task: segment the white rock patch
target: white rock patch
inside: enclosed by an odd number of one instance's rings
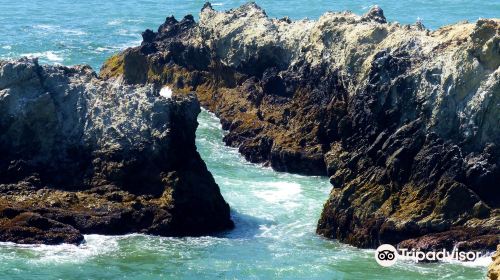
[[[172,91],[170,87],[166,86],[164,86],[160,91],[160,96],[161,96],[168,99],[172,98]]]

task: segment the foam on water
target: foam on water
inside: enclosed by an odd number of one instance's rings
[[[122,25],[126,23],[139,23],[143,22],[143,20],[137,19],[115,19],[107,22],[107,25],[114,26]]]
[[[51,31],[55,30],[58,26],[47,24],[35,24],[37,25],[33,25],[34,30],[35,29],[39,29],[45,31]]]
[[[298,183],[284,182],[271,182],[267,183],[256,183],[259,189],[253,191],[256,196],[263,199],[268,202],[273,203],[277,203],[293,199],[297,199],[297,197],[301,191],[301,187]]]
[[[123,36],[134,37],[139,37],[138,32],[135,32],[131,30],[127,29],[118,29],[117,31],[116,29],[116,34]]]
[[[120,19],[114,19],[116,20],[112,20],[107,23],[107,24],[112,26],[119,25],[120,25],[125,21]]]
[[[130,47],[134,47],[140,45],[142,41],[142,39],[138,38],[141,36],[136,36],[135,35],[136,39],[127,41],[127,42],[120,44],[116,46],[111,46],[112,50],[116,51],[121,50],[123,50]]]
[[[25,53],[20,55],[20,56],[24,56],[30,58],[34,58],[36,57],[47,60],[50,62],[55,63],[59,63],[63,61],[64,59],[62,55],[62,52],[50,51],[45,51],[45,52]]]
[[[80,263],[88,261],[88,259],[99,255],[103,255],[118,249],[118,245],[117,240],[120,238],[126,238],[126,236],[117,237],[115,236],[91,235],[85,235],[85,243],[78,245],[67,244],[55,245],[30,245],[16,244],[8,242],[0,242],[0,256],[7,256],[9,251],[17,254],[31,256],[26,260],[35,265],[66,263]]]
[[[95,50],[98,52],[102,52],[111,51],[112,49],[113,48],[103,47],[97,47]]]
[[[453,264],[457,264],[462,265],[466,267],[473,267],[471,268],[478,267],[488,267],[492,262],[492,258],[490,257],[494,254],[487,254],[489,255],[482,256],[473,261],[467,262],[458,261],[454,260],[448,261],[448,263]]]
[[[45,33],[45,34],[50,33],[58,33],[63,34],[66,36],[79,36],[86,35],[87,33],[79,29],[74,29],[64,28],[58,25],[42,24],[37,24],[32,26],[33,29]]]
[[[302,191],[300,184],[291,182],[263,182],[259,183],[249,183],[249,185],[254,185],[252,193],[258,198],[262,199],[266,202],[283,208],[288,210],[292,210],[300,207],[300,202],[302,197],[300,194]]]

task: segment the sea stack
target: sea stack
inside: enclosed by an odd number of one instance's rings
[[[195,135],[200,108],[196,97],[190,95],[162,97],[153,85],[126,86],[119,80],[100,81],[89,66],[40,66],[35,58],[0,62],[0,196],[0,241],[53,244],[83,242],[83,234],[110,234],[141,233],[168,236],[202,235],[233,228],[228,205],[224,200],[214,179],[196,150]]]

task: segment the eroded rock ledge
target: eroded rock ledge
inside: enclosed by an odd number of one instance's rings
[[[168,84],[178,92],[195,91],[201,103],[220,117],[224,128],[230,130],[224,140],[228,144],[237,147],[249,161],[269,163],[275,170],[314,175],[328,175],[334,186],[318,224],[317,233],[362,247],[375,247],[382,242],[423,248],[454,247],[494,250],[499,241],[500,225],[500,124],[500,19],[482,19],[475,23],[458,23],[429,32],[420,22],[414,25],[387,23],[382,10],[375,6],[366,15],[358,16],[349,12],[324,14],[317,21],[281,19],[270,19],[258,5],[249,4],[224,12],[215,11],[208,2],[202,9],[198,23],[189,15],[179,21],[169,16],[157,31],[145,30],[141,46],[129,49],[109,59],[99,73],[103,79],[121,77],[130,84],[154,83],[160,85]]]
[[[199,103],[193,95],[166,99],[158,96],[158,90],[151,85],[127,86],[118,81],[102,82],[89,67],[40,66],[36,60],[22,59],[17,61],[0,61],[0,189],[0,240],[21,243],[81,243],[84,234],[122,234],[136,232],[168,236],[199,235],[232,228],[229,207],[221,195],[218,187],[196,150],[195,141]]]

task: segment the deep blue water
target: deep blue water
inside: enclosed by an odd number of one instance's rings
[[[278,173],[258,165],[247,163],[234,149],[225,147],[221,141],[223,134],[217,119],[206,111],[199,116],[200,127],[197,132],[197,147],[232,208],[236,230],[214,237],[188,238],[166,238],[137,235],[115,237],[92,235],[86,237],[87,243],[80,246],[65,245],[57,246],[18,246],[11,244],[0,244],[0,279],[220,279],[483,279],[488,258],[469,264],[452,263],[428,264],[399,263],[389,269],[377,266],[371,250],[362,250],[318,237],[314,232],[317,219],[330,190],[327,178],[302,176]],[[189,13],[197,15],[204,1],[151,1],[141,0],[105,1],[90,0],[86,1],[42,1],[38,0],[24,1],[0,0],[0,58],[38,55],[43,63],[78,64],[86,63],[98,70],[105,58],[127,47],[139,44],[141,38],[140,33],[147,28],[155,29],[170,14],[180,17]],[[378,4],[384,9],[387,19],[412,24],[419,18],[427,27],[434,28],[466,19],[473,22],[481,17],[500,17],[500,0],[490,1],[439,0],[399,1],[266,1],[257,1],[273,17],[289,16],[295,19],[307,17],[312,19],[329,10],[351,10],[357,13],[365,13],[372,4]],[[245,1],[214,1],[214,9],[226,9],[240,5]]]

